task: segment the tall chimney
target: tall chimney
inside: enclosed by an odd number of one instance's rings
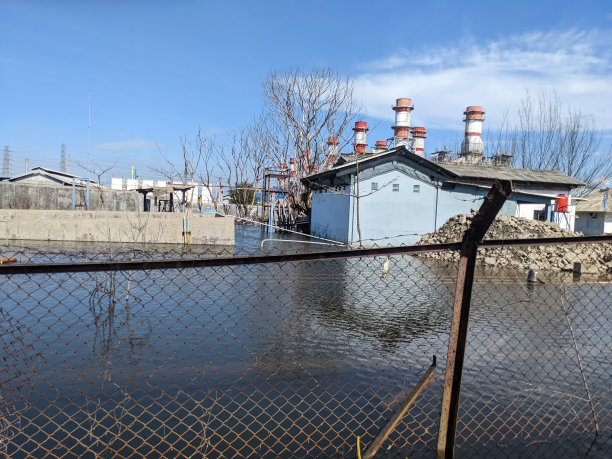
[[[461,146],[461,156],[465,157],[472,156],[482,156],[484,152],[483,149],[483,144],[481,136],[482,130],[482,124],[485,118],[484,116],[485,112],[482,106],[468,106],[464,112],[465,130],[465,136]]]
[[[357,121],[353,130],[355,131],[354,138],[354,153],[365,153],[367,144],[366,139],[366,133],[369,129],[367,127],[367,122],[363,121]]]
[[[384,140],[379,140],[377,141],[376,141],[374,150],[373,151],[374,153],[378,153],[387,150],[387,142]]]
[[[395,124],[392,128],[394,131],[394,146],[406,145],[410,139],[410,116],[411,112],[414,108],[410,98],[401,98],[396,100],[396,106],[392,107],[395,112]]]
[[[417,155],[425,158],[425,154],[424,147],[425,139],[427,136],[427,132],[425,127],[412,127],[412,135],[414,138],[413,147]]]
[[[338,156],[338,137],[328,137],[328,154],[323,166],[324,169],[332,166],[336,163]]]

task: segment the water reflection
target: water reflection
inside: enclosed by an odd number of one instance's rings
[[[2,335],[10,337],[8,377],[29,374],[31,391],[12,385],[9,393],[26,397],[31,409],[23,413],[26,434],[48,438],[60,449],[65,434],[46,431],[60,411],[73,412],[78,431],[95,433],[82,441],[96,453],[105,454],[138,436],[152,439],[149,443],[160,446],[179,436],[188,441],[196,455],[206,444],[212,457],[249,443],[240,453],[258,455],[261,445],[275,457],[285,453],[277,439],[289,432],[316,439],[305,453],[324,456],[338,451],[338,445],[360,428],[371,435],[392,415],[389,400],[413,386],[436,353],[442,362],[447,346],[456,269],[406,256],[393,256],[387,278],[380,277],[386,257],[179,270],[43,275],[12,277],[0,289],[7,298],[2,305]],[[501,420],[521,439],[522,413],[564,427],[591,428],[568,322],[572,323],[592,392],[603,412],[609,408],[609,347],[600,341],[612,319],[610,308],[601,306],[612,297],[610,285],[574,286],[547,284],[530,289],[523,283],[476,278],[462,400],[465,418],[474,424],[464,423],[461,448],[470,449],[474,431],[485,428],[484,441],[500,430],[488,429],[483,419]],[[438,384],[424,397],[419,415],[429,423],[406,429],[399,444],[428,444],[435,434],[422,432],[436,422],[440,388]],[[236,244],[241,250],[254,251],[260,246],[251,239]],[[33,364],[11,356],[39,356]],[[235,433],[249,431],[249,439],[235,438]],[[79,446],[72,454],[86,453],[86,448]],[[139,454],[151,453],[142,445]]]

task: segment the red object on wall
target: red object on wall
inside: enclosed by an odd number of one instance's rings
[[[561,195],[558,195],[555,201],[555,206],[554,204],[555,211],[562,212],[567,212],[568,210],[569,199],[568,196],[560,194]]]

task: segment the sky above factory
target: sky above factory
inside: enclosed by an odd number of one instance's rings
[[[25,158],[31,164],[59,168],[61,143],[65,143],[73,165],[87,162],[89,94],[91,98],[91,162],[105,167],[118,161],[114,173],[128,177],[134,164],[144,179],[150,167],[163,163],[158,150],[171,158],[179,154],[179,136],[196,132],[198,126],[222,140],[229,132],[243,128],[261,111],[261,83],[271,69],[284,70],[293,67],[332,66],[342,75],[354,78],[357,97],[362,100],[371,129],[367,143],[391,137],[394,113],[390,108],[398,97],[413,99],[412,125],[427,127],[426,153],[461,140],[463,133],[462,113],[468,105],[483,105],[487,113],[483,139],[486,145],[487,129],[499,125],[505,113],[513,114],[525,92],[555,91],[563,103],[592,115],[603,133],[602,152],[610,149],[612,134],[612,3],[605,1],[428,1],[417,4],[404,1],[178,1],[0,1],[0,147],[10,146],[12,173],[23,172]]]

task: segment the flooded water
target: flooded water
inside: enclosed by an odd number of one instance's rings
[[[8,450],[12,457],[43,456],[117,455],[235,457],[355,456],[357,434],[366,446],[391,417],[405,394],[416,384],[436,355],[439,361],[434,378],[381,450],[381,456],[434,456],[444,371],[457,269],[406,255],[392,257],[388,277],[381,276],[385,258],[374,258],[134,272],[55,274],[6,276],[0,288],[5,367],[1,370]],[[612,287],[609,283],[551,283],[526,286],[524,273],[507,273],[502,277],[479,274],[474,287],[457,443],[458,456],[549,457],[607,457],[611,449],[612,409],[612,351],[610,342]],[[299,243],[309,239],[296,235],[264,235],[255,227],[237,227],[235,254],[253,253],[263,247],[264,252],[322,250],[322,246]],[[96,251],[62,247],[63,252],[88,253]],[[603,434],[595,437],[595,421]]]

